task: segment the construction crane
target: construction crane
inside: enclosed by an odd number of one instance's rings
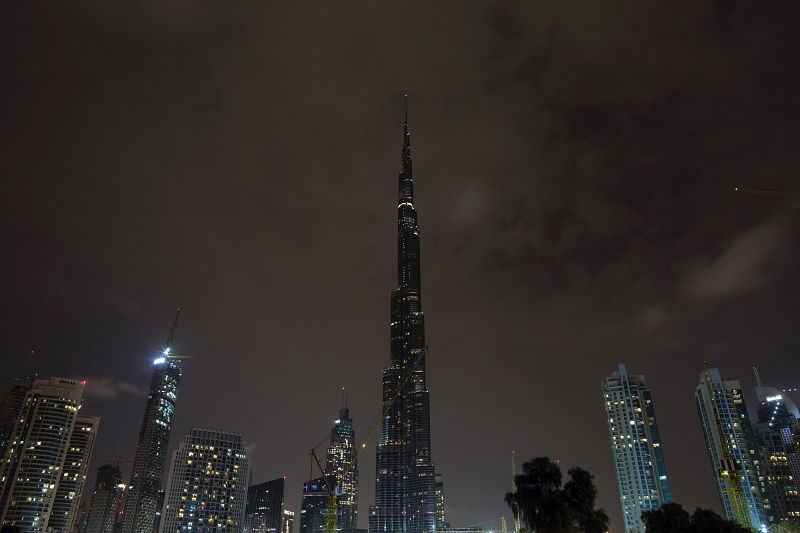
[[[511,459],[512,483],[512,490],[515,494],[517,490],[516,476],[515,457],[516,452],[512,450]],[[520,533],[520,522],[519,511],[515,503],[512,508],[514,519],[514,528],[515,533]],[[505,533],[505,520],[503,523],[503,533]]]
[[[330,476],[324,470],[315,452],[327,439],[326,437],[310,450],[311,462],[310,479],[313,479],[313,465],[316,464],[322,474],[323,483],[329,494],[328,499],[324,513],[325,521],[323,528],[323,533],[337,533],[338,527],[338,499],[337,495],[339,480],[334,476]],[[364,439],[356,449],[352,462],[348,465],[346,470],[341,474],[341,478],[346,478],[352,468],[357,462],[358,457],[377,428],[379,423],[397,399],[425,354],[429,352],[427,345],[419,354],[411,366],[403,380],[399,385],[393,397],[385,402],[369,427]],[[334,481],[331,487],[329,477]],[[506,533],[504,528],[502,533]]]
[[[746,504],[744,491],[738,471],[738,466],[730,450],[730,446],[724,432],[716,402],[717,392],[713,385],[709,362],[704,361],[704,376],[708,395],[721,447],[722,455],[720,459],[719,474],[723,484],[722,492],[729,497],[736,522],[747,529],[753,530]]]
[[[734,192],[741,194],[764,196],[800,197],[800,190],[789,190],[771,189],[753,188],[735,187]]]
[[[189,359],[193,358],[192,356],[175,354],[174,351],[174,334],[177,328],[179,317],[181,312],[181,308],[178,308],[173,322],[169,327],[167,339],[166,339],[162,353],[163,357],[168,359],[179,360]]]

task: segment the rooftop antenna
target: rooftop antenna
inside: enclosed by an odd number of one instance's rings
[[[342,407],[343,409],[347,409],[347,392],[345,387],[341,387],[342,393]]]

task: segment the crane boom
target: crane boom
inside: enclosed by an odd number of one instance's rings
[[[764,196],[766,196],[800,197],[800,190],[792,190],[770,189],[755,188],[735,187],[734,192],[741,194]]]

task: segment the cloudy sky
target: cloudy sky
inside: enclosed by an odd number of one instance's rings
[[[87,377],[85,412],[103,417],[92,469],[111,459],[133,455],[153,359],[179,304],[183,309],[175,343],[186,360],[172,443],[196,425],[243,432],[252,452],[255,482],[288,475],[287,508],[299,511],[301,482],[308,474],[307,450],[327,433],[339,407],[339,388],[347,387],[357,432],[362,437],[379,410],[381,370],[387,364],[389,295],[396,278],[396,191],[400,157],[403,92],[409,93],[417,204],[420,213],[433,432],[433,459],[445,478],[448,519],[464,527],[508,514],[502,498],[510,486],[510,450],[524,458],[545,454],[592,471],[616,531],[621,522],[599,382],[621,362],[646,376],[654,394],[675,499],[688,507],[719,507],[692,399],[704,358],[721,367],[724,377],[742,380],[752,401],[752,365],[759,365],[765,384],[787,387],[800,385],[800,200],[734,194],[734,186],[800,189],[799,4],[795,2],[535,2],[338,3],[172,2],[6,4],[0,17],[0,209],[3,388],[28,369],[31,348],[40,374]],[[374,486],[374,438],[360,458],[362,528]]]

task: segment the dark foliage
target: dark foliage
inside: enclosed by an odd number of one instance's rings
[[[726,520],[715,512],[707,509],[696,509],[691,516],[680,504],[674,503],[664,504],[659,510],[642,512],[642,518],[649,533],[750,533],[750,530],[730,521]]]
[[[578,467],[568,470],[569,479],[562,487],[562,474],[560,466],[547,457],[538,457],[523,463],[523,472],[515,478],[517,488],[515,492],[506,494],[505,500],[528,529],[541,533],[603,533],[607,530],[609,518],[603,510],[594,508],[597,493],[592,474]]]

